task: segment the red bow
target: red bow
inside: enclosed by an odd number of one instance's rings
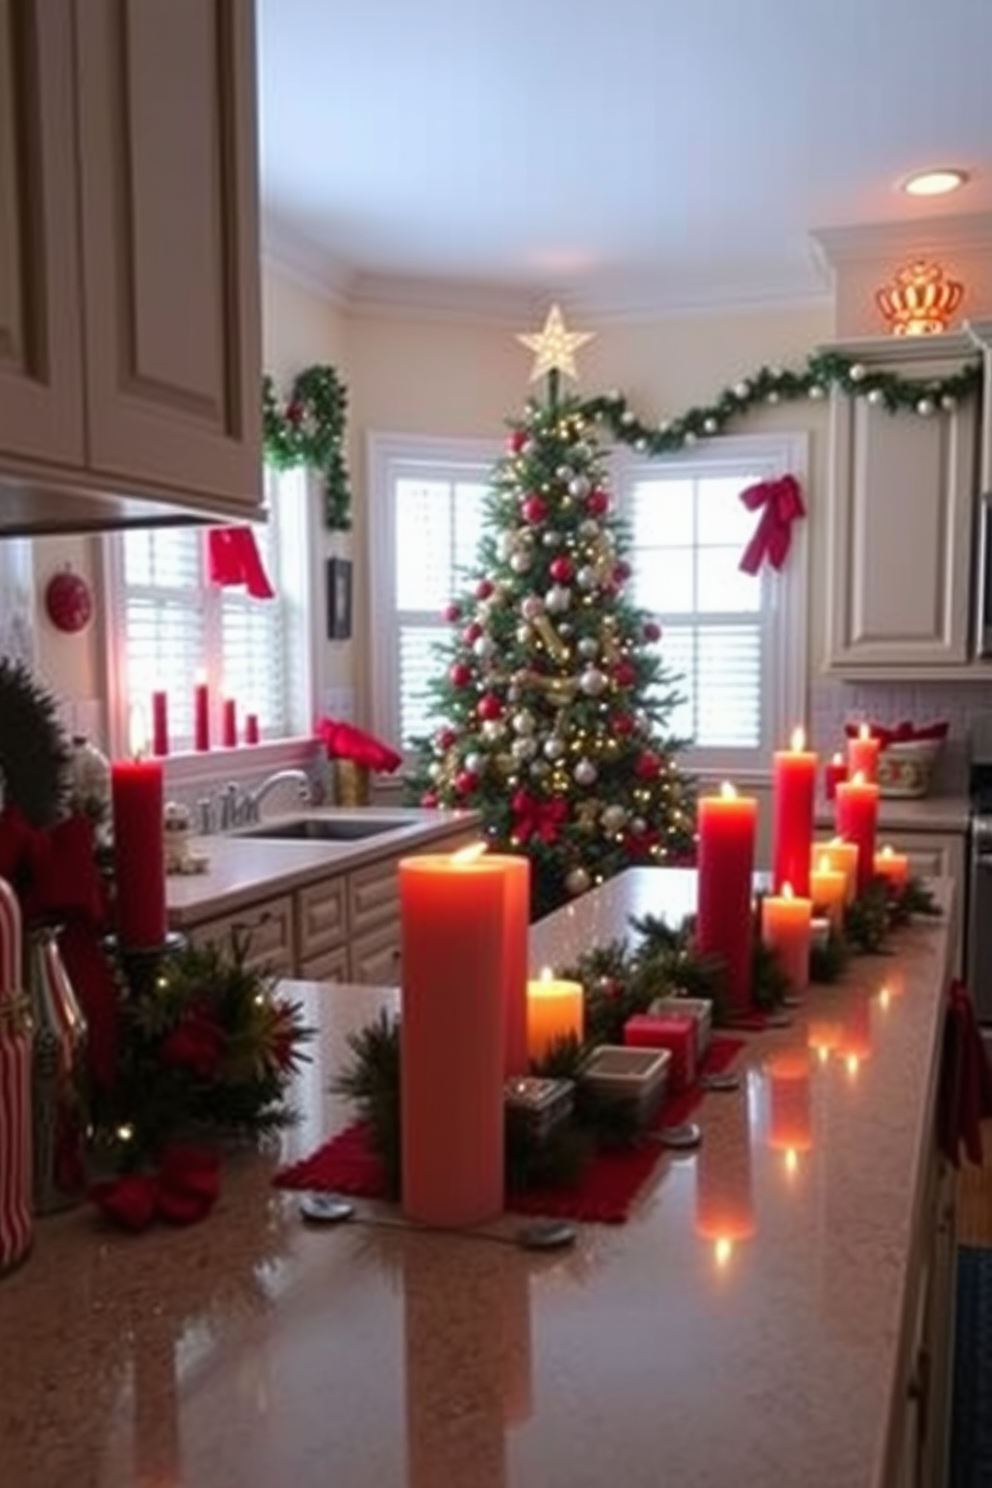
[[[87,1022],[89,1062],[94,1078],[103,1089],[111,1089],[115,1081],[117,1060],[118,988],[99,939],[108,925],[106,890],[96,864],[92,823],[82,815],[68,817],[49,828],[35,828],[15,805],[0,811],[0,875],[11,882],[19,896],[25,922],[60,923],[63,927],[58,947]]]
[[[215,1154],[199,1148],[176,1145],[163,1151],[158,1171],[128,1173],[117,1179],[93,1185],[89,1195],[106,1217],[122,1228],[137,1233],[145,1229],[156,1219],[179,1225],[192,1224],[205,1218],[211,1211],[219,1194],[219,1163]]]
[[[254,534],[249,526],[210,528],[207,533],[207,557],[208,579],[211,584],[220,587],[244,585],[248,594],[253,598],[264,599],[274,598],[274,590],[263,566]]]
[[[323,718],[318,722],[317,731],[325,746],[328,757],[348,760],[373,771],[390,773],[396,770],[402,762],[402,756],[389,746],[372,736],[345,722],[337,722],[329,718]]]
[[[747,546],[739,564],[740,570],[752,575],[757,574],[766,556],[774,569],[780,570],[788,553],[791,539],[791,524],[797,518],[806,515],[798,483],[791,474],[776,479],[770,479],[756,483],[740,493],[740,499],[749,511],[761,510],[761,516],[754,534]]]
[[[568,804],[564,799],[558,798],[542,801],[524,790],[519,790],[514,794],[511,804],[514,813],[513,836],[523,843],[534,837],[547,844],[552,844],[557,840],[560,828],[568,814]]]

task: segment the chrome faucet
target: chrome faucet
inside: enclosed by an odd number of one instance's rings
[[[297,785],[296,796],[300,803],[309,805],[312,801],[312,791],[310,779],[304,770],[297,768],[286,768],[275,772],[264,780],[255,790],[244,792],[242,800],[242,820],[247,823],[259,822],[261,805],[270,793],[281,785],[293,782]]]

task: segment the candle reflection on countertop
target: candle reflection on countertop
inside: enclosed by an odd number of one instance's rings
[[[706,1130],[696,1162],[696,1233],[712,1244],[716,1265],[722,1269],[731,1261],[737,1243],[752,1238],[756,1229],[750,1119],[746,1082],[741,1090],[726,1098],[726,1105],[721,1104],[722,1120]]]

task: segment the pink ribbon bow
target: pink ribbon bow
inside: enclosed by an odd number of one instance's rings
[[[798,483],[791,474],[778,478],[759,482],[740,492],[740,499],[749,511],[761,511],[761,515],[756,529],[739,563],[740,570],[752,575],[757,574],[766,557],[774,569],[781,570],[788,552],[791,540],[791,525],[794,520],[806,514]]]

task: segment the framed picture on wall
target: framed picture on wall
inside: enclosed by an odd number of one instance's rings
[[[332,640],[349,640],[352,635],[352,580],[353,566],[350,560],[335,557],[327,560],[326,569],[327,595],[327,639]]]

